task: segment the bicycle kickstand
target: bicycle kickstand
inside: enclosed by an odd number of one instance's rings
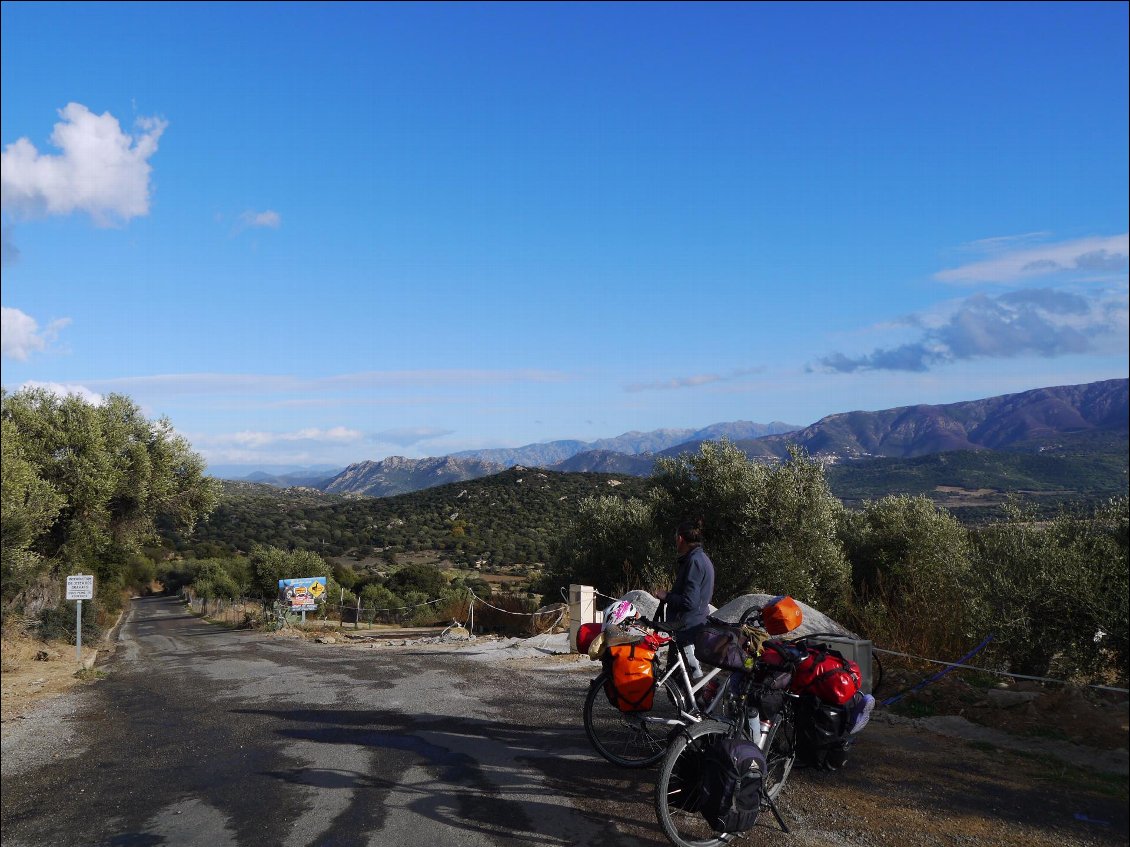
[[[781,829],[784,833],[788,834],[790,831],[776,805],[773,799],[767,796],[766,795],[765,799]]]

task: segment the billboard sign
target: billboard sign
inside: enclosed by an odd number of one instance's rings
[[[318,604],[325,599],[327,582],[326,577],[313,577],[309,578],[287,579],[279,580],[279,601],[284,604],[292,611],[311,611],[316,609]]]

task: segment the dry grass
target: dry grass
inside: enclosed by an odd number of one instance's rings
[[[0,687],[0,719],[4,723],[21,718],[41,700],[62,694],[81,682],[76,675],[83,667],[77,659],[74,645],[57,642],[46,643],[25,632],[10,627],[0,640],[0,656],[2,660],[2,683]],[[84,645],[83,660],[91,664],[98,650]]]

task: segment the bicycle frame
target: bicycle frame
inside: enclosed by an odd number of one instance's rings
[[[682,721],[659,718],[647,715],[642,716],[642,722],[672,726],[687,725],[699,722],[712,715],[715,709],[723,699],[726,687],[719,685],[714,696],[700,710],[696,705],[696,695],[722,672],[722,668],[711,668],[697,683],[691,680],[685,657],[679,645],[672,639],[668,645],[668,668],[657,681],[656,686],[660,688],[674,677],[674,683],[679,689],[684,702],[678,704]]]

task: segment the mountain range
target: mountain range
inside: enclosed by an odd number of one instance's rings
[[[1128,379],[1117,379],[1080,385],[1043,388],[1020,393],[942,405],[918,405],[873,412],[859,411],[830,415],[803,429],[783,423],[758,424],[746,421],[715,424],[699,430],[669,429],[630,433],[593,442],[559,441],[510,449],[467,451],[436,458],[414,459],[395,457],[353,464],[330,478],[287,483],[288,475],[271,484],[298,484],[328,492],[368,496],[389,496],[494,474],[507,468],[528,466],[567,472],[599,472],[638,476],[650,475],[656,459],[697,451],[703,442],[726,437],[753,459],[775,460],[787,457],[790,444],[801,446],[808,454],[833,463],[880,458],[908,459],[953,451],[1016,450],[1054,443],[1056,438],[1090,431],[1124,433],[1129,430]],[[248,481],[270,482],[266,474]]]

